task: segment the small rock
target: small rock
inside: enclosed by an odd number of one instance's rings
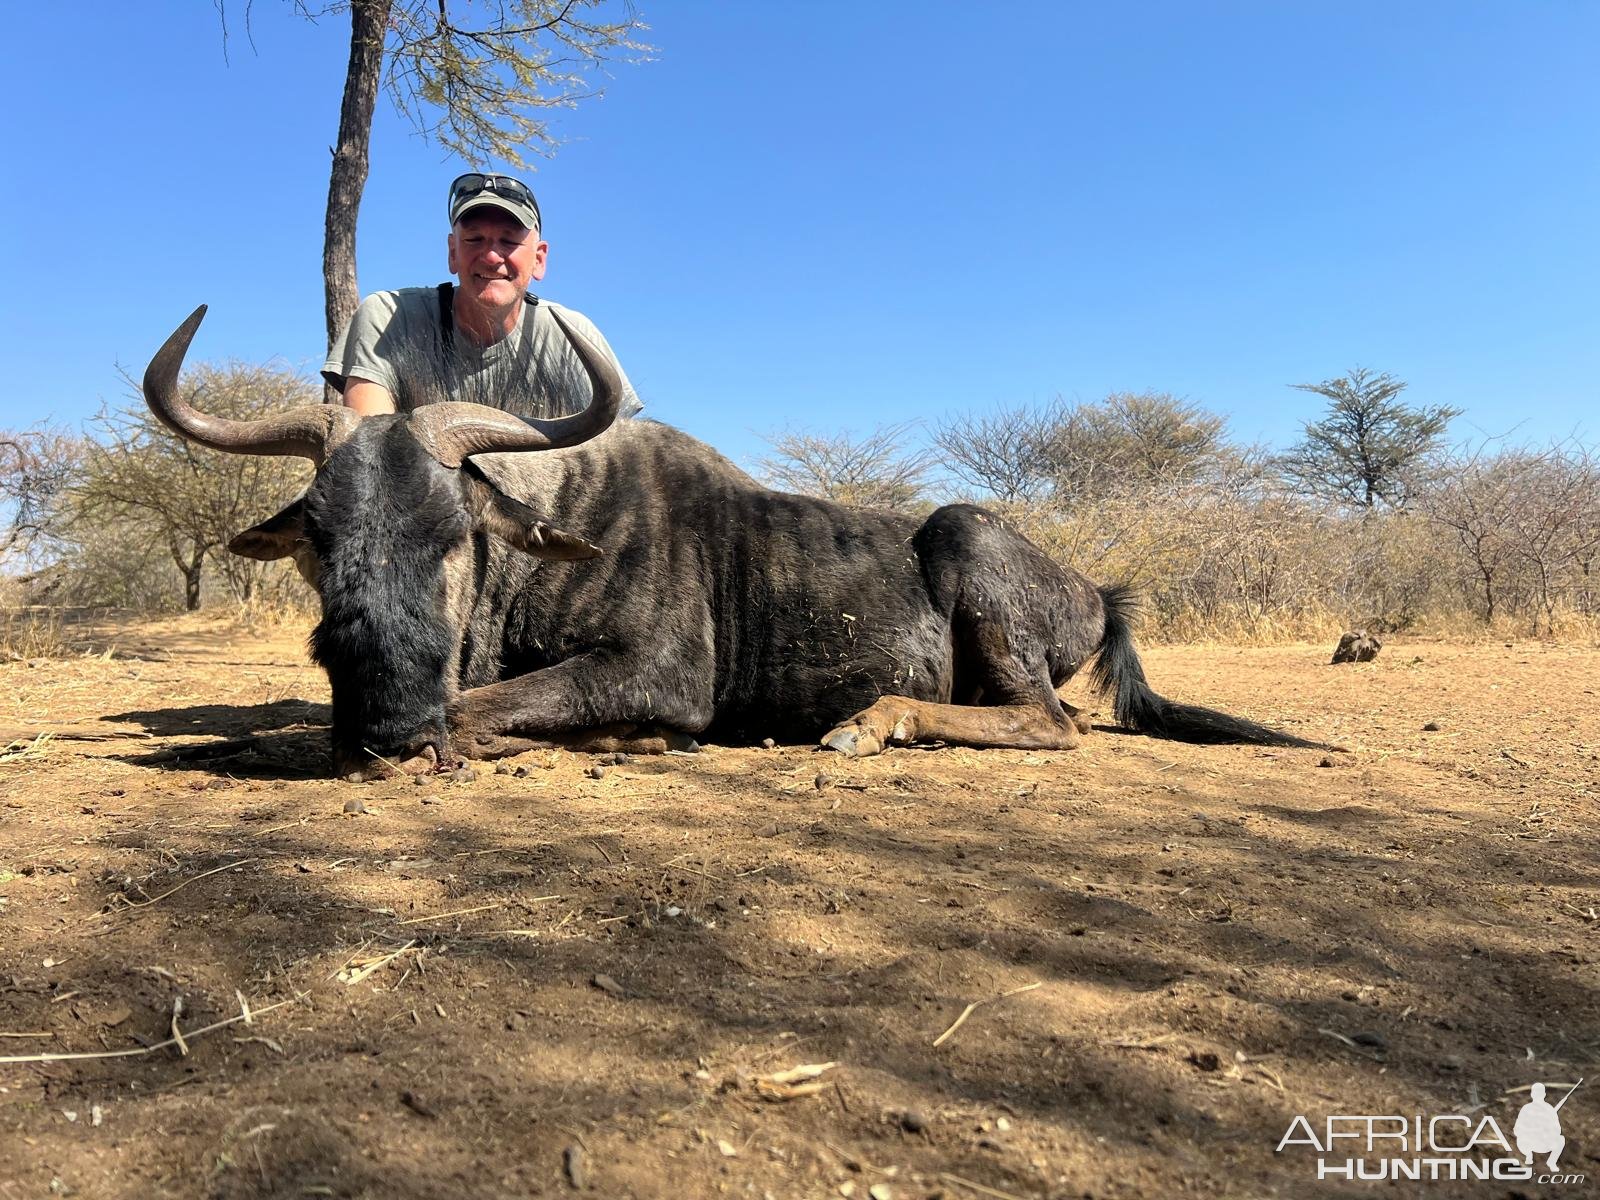
[[[615,980],[607,974],[595,974],[592,979],[593,986],[616,998],[625,998],[627,994],[624,988]]]
[[[1377,638],[1368,634],[1365,630],[1345,632],[1341,637],[1330,662],[1337,664],[1354,662],[1358,663],[1371,661],[1382,648],[1382,642]]]
[[[1008,1132],[1011,1128],[1011,1123],[1006,1117],[1003,1116],[996,1118],[995,1125],[996,1130],[1000,1132]]]
[[[775,740],[769,737],[766,737],[761,740],[760,744],[763,749],[774,749],[776,744]]]
[[[604,778],[606,774],[606,768],[601,765],[597,764],[589,767],[586,772],[587,776],[593,779],[599,780]]]
[[[427,776],[419,774],[413,777],[413,783],[417,786],[425,786],[427,782]]]
[[[347,814],[366,814],[368,811],[362,799],[358,797],[353,797],[345,801],[343,808],[343,812]]]
[[[814,786],[818,791],[823,790],[831,784],[832,780],[826,773],[818,773],[815,777],[814,782]]]
[[[520,779],[528,777],[531,773],[528,767],[524,766],[518,766],[512,773],[514,778]]]
[[[1437,721],[1430,721],[1423,726],[1422,729],[1429,732],[1437,732],[1441,730],[1442,726]]]
[[[1357,1044],[1381,1050],[1387,1049],[1388,1044],[1386,1039],[1379,1033],[1372,1031],[1361,1031],[1352,1035],[1352,1040]]]
[[[465,784],[475,782],[478,777],[477,772],[470,768],[463,766],[445,773],[445,778],[448,782]]]
[[[901,1128],[910,1133],[921,1133],[926,1131],[928,1127],[928,1120],[919,1110],[911,1109],[901,1113],[900,1118]]]
[[[724,1157],[729,1158],[737,1157],[739,1153],[738,1148],[726,1139],[718,1139],[716,1143],[720,1154]]]
[[[871,1200],[893,1200],[893,1195],[892,1190],[888,1184],[882,1183],[878,1183],[869,1187],[868,1194]]]
[[[1323,756],[1317,765],[1322,768],[1332,768],[1334,765],[1334,761],[1331,756]]]
[[[498,775],[512,775],[515,769],[509,761],[503,759],[496,762],[494,768],[494,773]]]
[[[1214,1072],[1220,1069],[1220,1059],[1216,1053],[1209,1051],[1199,1051],[1191,1053],[1188,1057],[1188,1061],[1201,1071]]]
[[[410,1090],[401,1092],[401,1102],[415,1113],[426,1118],[435,1118],[437,1114],[420,1095]]]

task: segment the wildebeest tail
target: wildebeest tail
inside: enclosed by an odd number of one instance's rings
[[[1151,690],[1132,639],[1132,626],[1139,605],[1134,590],[1124,583],[1099,588],[1105,611],[1104,635],[1091,676],[1094,686],[1113,695],[1113,714],[1120,725],[1154,736],[1197,743],[1244,743],[1326,749],[1331,748],[1211,709],[1173,702]]]

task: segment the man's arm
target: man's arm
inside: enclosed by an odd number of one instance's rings
[[[396,411],[395,400],[389,389],[380,384],[362,378],[349,378],[344,391],[344,404],[362,416],[392,413]]]

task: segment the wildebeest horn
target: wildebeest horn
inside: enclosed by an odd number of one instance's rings
[[[201,305],[166,341],[147,368],[143,380],[143,392],[150,409],[164,425],[186,438],[213,449],[242,454],[308,457],[319,466],[354,427],[359,417],[350,409],[313,404],[255,420],[237,420],[200,413],[177,395],[177,381],[186,351],[205,314],[207,306]]]
[[[551,315],[582,361],[592,387],[592,401],[586,409],[572,416],[550,419],[520,418],[506,411],[472,403],[448,402],[419,406],[411,416],[411,431],[439,463],[456,468],[467,457],[481,453],[555,449],[577,445],[603,433],[616,419],[622,397],[621,379],[614,365],[552,307]]]

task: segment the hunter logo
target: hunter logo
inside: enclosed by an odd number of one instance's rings
[[[1544,1099],[1546,1089],[1544,1083],[1534,1083],[1530,1090],[1530,1099],[1519,1112],[1513,1130],[1518,1150],[1522,1153],[1530,1165],[1535,1154],[1548,1154],[1547,1166],[1552,1172],[1556,1169],[1559,1156],[1565,1144],[1561,1131],[1559,1109],[1584,1080],[1580,1079],[1556,1105],[1552,1106]]]
[[[1532,1083],[1528,1101],[1519,1108],[1508,1139],[1492,1114],[1328,1115],[1319,1128],[1303,1115],[1296,1116],[1276,1147],[1279,1154],[1301,1147],[1314,1151],[1316,1178],[1370,1181],[1412,1180],[1429,1181],[1481,1180],[1526,1181],[1542,1184],[1581,1184],[1585,1175],[1555,1173],[1566,1142],[1561,1130],[1560,1109],[1584,1081],[1569,1084]],[[1547,1087],[1564,1092],[1554,1105],[1545,1100]]]

